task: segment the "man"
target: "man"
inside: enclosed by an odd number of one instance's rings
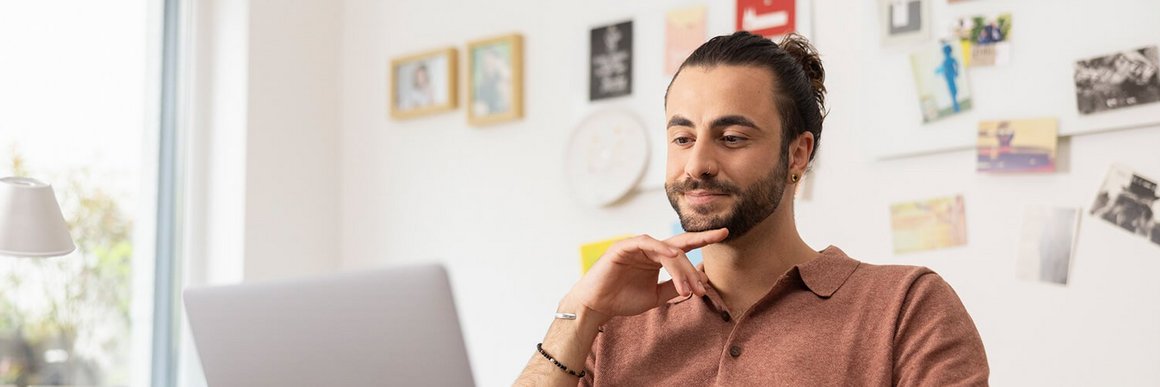
[[[793,213],[793,189],[813,158],[821,137],[824,97],[824,71],[812,45],[793,34],[779,45],[744,31],[710,40],[689,56],[671,82],[666,97],[668,151],[666,192],[687,233],[662,241],[644,235],[614,244],[562,300],[553,323],[516,385],[801,385],[816,386],[921,385],[985,385],[989,374],[984,349],[973,322],[950,286],[927,268],[862,264],[832,246],[818,253],[803,242],[795,227]],[[704,266],[693,267],[684,253],[703,247]],[[674,279],[656,284],[661,267]]]

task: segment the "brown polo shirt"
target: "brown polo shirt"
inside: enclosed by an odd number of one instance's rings
[[[748,312],[727,310],[716,291],[710,286],[706,296],[675,300],[637,316],[612,318],[597,337],[586,365],[589,372],[579,385],[642,386],[660,385],[867,386],[932,386],[987,385],[989,370],[982,341],[967,311],[950,286],[938,275],[925,267],[865,264],[850,258],[837,247],[830,246],[817,259],[790,268]]]

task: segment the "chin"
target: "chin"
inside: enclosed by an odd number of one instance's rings
[[[725,214],[706,214],[692,210],[684,212],[685,216],[678,214],[681,219],[682,228],[687,232],[696,232],[712,230],[724,227],[728,224],[729,217]]]

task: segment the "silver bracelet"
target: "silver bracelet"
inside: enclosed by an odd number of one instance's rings
[[[558,312],[554,315],[556,319],[572,320],[576,320],[578,316],[574,313],[566,313]]]

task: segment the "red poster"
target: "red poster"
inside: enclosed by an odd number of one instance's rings
[[[736,29],[748,31],[759,35],[768,37],[788,34],[795,30],[795,0],[738,0],[736,10]]]

